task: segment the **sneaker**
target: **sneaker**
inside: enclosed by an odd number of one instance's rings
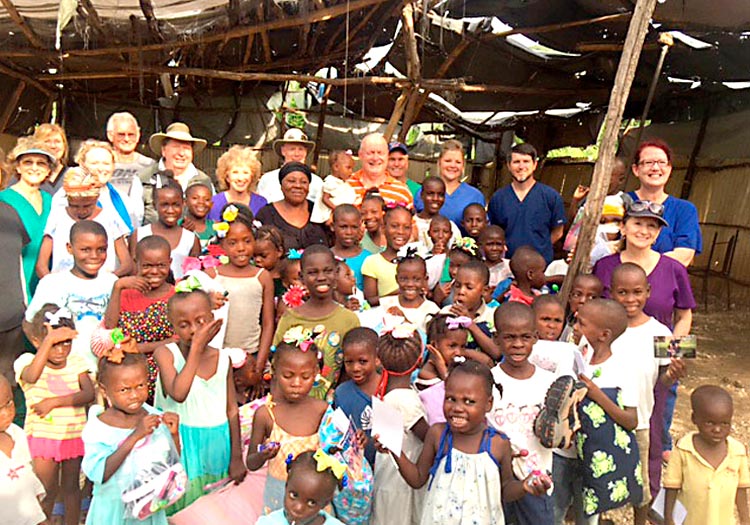
[[[554,381],[548,390],[545,397],[544,406],[535,419],[534,424],[534,433],[540,440],[543,446],[547,448],[567,448],[570,444],[574,434],[580,427],[577,411],[577,405],[586,395],[587,389],[582,383],[578,382],[571,376],[561,376]]]

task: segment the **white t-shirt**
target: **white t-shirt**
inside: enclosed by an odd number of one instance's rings
[[[619,354],[633,364],[632,368],[637,374],[638,403],[637,407],[638,417],[637,430],[648,429],[650,419],[654,406],[654,387],[658,379],[658,371],[660,366],[667,366],[671,363],[669,358],[654,358],[654,336],[671,336],[672,332],[663,324],[652,317],[645,323],[636,327],[630,327],[617,339],[612,343],[612,351]]]
[[[547,391],[555,379],[555,375],[536,366],[534,373],[530,378],[521,380],[511,377],[503,371],[499,364],[492,369],[493,378],[496,384],[502,385],[502,396],[495,395],[492,409],[488,415],[488,421],[495,429],[504,433],[510,438],[511,444],[520,449],[525,449],[529,452],[524,461],[525,476],[529,475],[533,470],[552,471],[552,450],[543,447],[533,431],[535,418],[542,408]]]
[[[329,194],[332,202],[336,206],[344,204],[354,204],[357,197],[356,191],[345,181],[333,175],[328,175],[323,182],[322,191],[317,195],[310,219],[310,222],[317,223],[325,223],[331,217],[332,211],[327,205],[323,203],[323,193]]]
[[[43,234],[52,238],[53,244],[51,266],[51,272],[67,271],[73,268],[74,262],[73,257],[66,248],[70,237],[70,231],[76,221],[72,219],[65,208],[53,208],[50,213]],[[114,247],[115,241],[129,234],[120,217],[113,209],[103,208],[92,220],[102,225],[107,233],[107,257],[101,271],[114,272],[119,265]]]
[[[439,312],[440,308],[433,302],[429,300],[425,300],[418,308],[408,308],[401,306],[398,295],[381,297],[380,304],[383,314],[387,312],[389,308],[396,307],[400,309],[408,322],[414,324],[421,330],[426,333],[426,326],[428,319],[428,315],[433,316]]]
[[[281,185],[279,179],[279,168],[265,173],[261,177],[257,186],[257,193],[266,199],[269,204],[278,201],[283,200],[283,194],[281,190]],[[318,176],[313,173],[307,198],[311,202],[315,203],[322,190],[323,184],[323,180]]]
[[[512,271],[510,269],[510,260],[503,258],[501,261],[489,267],[490,277],[489,285],[494,288],[501,282],[509,278],[513,277]]]
[[[6,432],[14,442],[10,457],[0,452],[0,508],[2,508],[2,524],[7,525],[33,525],[43,522],[46,517],[37,498],[45,496],[45,490],[42,484],[34,472],[26,435],[22,429],[15,424],[11,423]]]
[[[428,280],[428,287],[430,290],[434,289],[437,284],[439,284],[444,268],[447,255],[448,254],[444,253],[443,254],[433,255],[425,260]]]
[[[78,335],[73,342],[72,353],[84,358],[93,371],[97,369],[97,359],[91,351],[90,342],[92,333],[103,319],[111,294],[113,286],[117,278],[113,273],[100,272],[95,279],[85,279],[77,277],[68,271],[49,274],[40,280],[36,291],[25,313],[26,322],[32,322],[35,315],[45,304],[50,303],[66,308],[72,313]]]
[[[536,366],[552,373],[557,377],[568,375],[576,377],[574,370],[574,365],[578,351],[575,344],[559,341],[539,340],[535,343],[528,361]]]
[[[425,219],[415,215],[414,220],[416,225],[418,234],[417,241],[424,245],[427,251],[431,251],[433,247],[433,243],[429,235],[429,228],[431,223],[431,219]],[[448,243],[450,247],[452,243],[461,239],[461,233],[458,227],[453,221],[449,221],[451,226],[451,238]]]

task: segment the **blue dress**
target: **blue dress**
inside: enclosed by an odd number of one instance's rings
[[[82,462],[82,471],[93,482],[93,496],[86,520],[86,525],[168,525],[165,511],[160,511],[143,520],[125,518],[125,505],[122,498],[122,490],[134,480],[130,479],[133,470],[129,468],[127,458],[107,482],[102,482],[106,460],[118,449],[120,445],[135,429],[113,427],[101,421],[99,417],[104,411],[103,407],[94,404],[89,411],[88,421],[82,434],[86,452]],[[150,413],[161,413],[148,405],[142,405]]]
[[[182,443],[182,462],[188,475],[188,484],[185,496],[167,510],[170,515],[186,507],[204,494],[203,487],[227,477],[231,456],[231,449],[229,425],[226,413],[227,401],[227,377],[230,361],[227,353],[220,351],[216,373],[211,378],[204,379],[196,375],[191,386],[190,391],[184,402],[180,403],[167,396],[159,377],[156,382],[155,404],[160,410],[177,413],[180,418],[179,432]],[[171,343],[165,346],[172,353],[175,370],[179,373],[187,363],[177,344]]]

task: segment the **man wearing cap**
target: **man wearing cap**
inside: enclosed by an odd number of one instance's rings
[[[422,185],[408,177],[408,170],[409,164],[408,149],[406,145],[400,142],[393,142],[389,144],[389,152],[387,168],[388,172],[393,178],[406,184],[410,191],[414,198]]]
[[[383,135],[378,133],[373,133],[364,137],[359,148],[359,157],[362,167],[350,177],[347,181],[357,194],[357,204],[361,203],[366,192],[370,189],[377,189],[386,203],[400,204],[410,208],[413,208],[413,196],[405,183],[394,178],[388,171],[388,144]]]
[[[210,177],[195,167],[193,163],[194,155],[201,152],[207,144],[206,140],[193,137],[188,126],[180,121],[168,125],[166,132],[153,134],[149,140],[149,146],[154,153],[158,153],[161,157],[158,163],[140,172],[140,179],[144,189],[143,194],[144,210],[144,223],[149,224],[156,221],[157,215],[153,205],[153,191],[155,184],[154,174],[161,170],[169,170],[176,181],[180,184],[184,191],[191,185],[197,183],[203,183],[214,189]]]
[[[559,193],[552,188],[535,180],[534,174],[538,164],[537,152],[533,146],[526,142],[513,147],[507,158],[507,162],[512,178],[511,184],[496,191],[489,202],[488,211],[490,222],[499,226],[505,230],[508,251],[506,257],[510,258],[517,247],[529,244],[544,257],[547,264],[553,260],[553,245],[562,237],[566,216],[563,202]]]
[[[298,128],[289,128],[281,139],[274,140],[273,148],[277,155],[282,158],[284,164],[295,162],[306,164],[307,155],[314,149],[314,142],[310,141],[304,132]],[[257,193],[266,199],[268,203],[278,202],[284,198],[279,179],[279,168],[263,174],[258,182]],[[314,203],[322,190],[323,182],[319,176],[312,174],[307,199]]]

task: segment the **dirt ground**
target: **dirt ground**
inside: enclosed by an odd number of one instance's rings
[[[698,337],[697,358],[688,362],[688,374],[679,387],[675,416],[671,431],[674,440],[693,429],[690,419],[690,412],[689,396],[693,389],[703,384],[716,384],[728,390],[734,399],[734,413],[732,435],[747,445],[750,441],[750,323],[750,309],[744,308],[728,311],[715,310],[706,314],[701,310],[694,314],[692,333]],[[608,515],[617,525],[632,524],[632,511],[624,509]]]

